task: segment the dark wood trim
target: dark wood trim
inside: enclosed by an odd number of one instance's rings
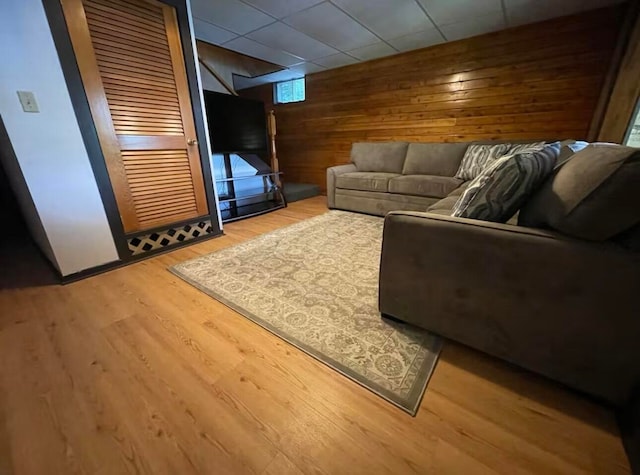
[[[600,131],[616,80],[628,41],[633,27],[636,9],[637,9],[637,2],[630,2],[627,8],[627,15],[626,15],[618,36],[616,47],[612,55],[608,71],[603,84],[598,102],[595,110],[592,119],[587,137],[587,141],[595,141]]]
[[[59,0],[43,0],[43,4],[61,65],[73,107],[96,181],[119,258],[124,260],[130,257],[130,253],[125,236],[124,230],[110,178],[107,171],[105,159],[102,151],[84,87],[60,2]]]
[[[615,49],[612,56],[608,71],[603,84],[598,102],[595,110],[592,119],[587,137],[588,142],[597,140],[603,125],[607,111],[626,50],[633,32],[634,25],[640,8],[640,2],[636,1],[630,1],[628,5],[625,17],[619,33]]]
[[[634,1],[630,4],[626,19],[630,24],[628,36],[624,45],[624,53],[620,63],[597,137],[599,141],[622,143],[626,135],[640,96],[640,82],[638,78],[640,74],[640,2]]]

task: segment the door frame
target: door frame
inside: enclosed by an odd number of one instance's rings
[[[67,27],[60,0],[43,0],[43,5],[51,31],[83,140],[87,149],[88,155],[119,257],[123,261],[131,261],[138,260],[166,250],[158,249],[134,256],[128,248],[128,239],[142,233],[125,233],[97,133]],[[170,249],[222,234],[221,226],[219,220],[208,146],[207,127],[205,123],[198,82],[194,53],[186,0],[157,0],[176,9],[180,37],[195,125],[205,190],[209,212],[208,216],[214,231],[207,235],[189,240],[169,248]],[[143,233],[149,233],[175,226],[171,224],[147,230]],[[175,225],[185,224],[181,222]]]

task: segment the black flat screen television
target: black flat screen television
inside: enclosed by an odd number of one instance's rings
[[[266,118],[265,110],[263,102],[239,97],[233,95],[204,90],[205,105],[207,113],[210,140],[214,153],[263,153],[268,151],[268,144]]]

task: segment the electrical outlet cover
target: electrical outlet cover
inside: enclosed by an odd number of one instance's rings
[[[24,112],[39,112],[38,106],[33,92],[29,91],[17,91],[18,96]]]

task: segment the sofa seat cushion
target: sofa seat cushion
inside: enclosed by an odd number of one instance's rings
[[[453,211],[453,209],[458,200],[458,196],[449,196],[440,200],[427,208],[427,211],[432,213],[446,215],[450,216]]]
[[[609,239],[631,228],[640,223],[640,149],[618,145],[598,143],[590,145],[575,154],[547,180],[522,208],[519,220],[520,225],[534,227],[548,227],[573,237],[589,240],[600,241]]]
[[[351,153],[351,162],[355,164],[358,171],[365,172],[369,172],[402,173],[407,150],[408,146],[408,142],[388,142],[368,143],[362,142],[352,144]]]
[[[468,181],[463,183],[457,188],[447,195],[447,197],[458,197],[462,195],[471,182],[469,181]]]
[[[385,216],[388,212],[401,210],[406,211],[423,211],[438,200],[434,198],[397,194],[384,192],[378,192],[343,189],[336,189],[336,208],[370,214],[380,216]]]
[[[392,179],[401,175],[394,173],[370,172],[349,172],[341,175],[336,178],[336,188],[366,191],[387,192],[389,191],[389,181]]]
[[[448,177],[428,175],[405,175],[393,178],[389,182],[389,192],[394,193],[410,195],[443,198],[464,183],[460,180],[452,177]]]
[[[469,143],[410,143],[408,147],[403,169],[402,173],[405,175],[432,175],[452,177],[458,169]]]

